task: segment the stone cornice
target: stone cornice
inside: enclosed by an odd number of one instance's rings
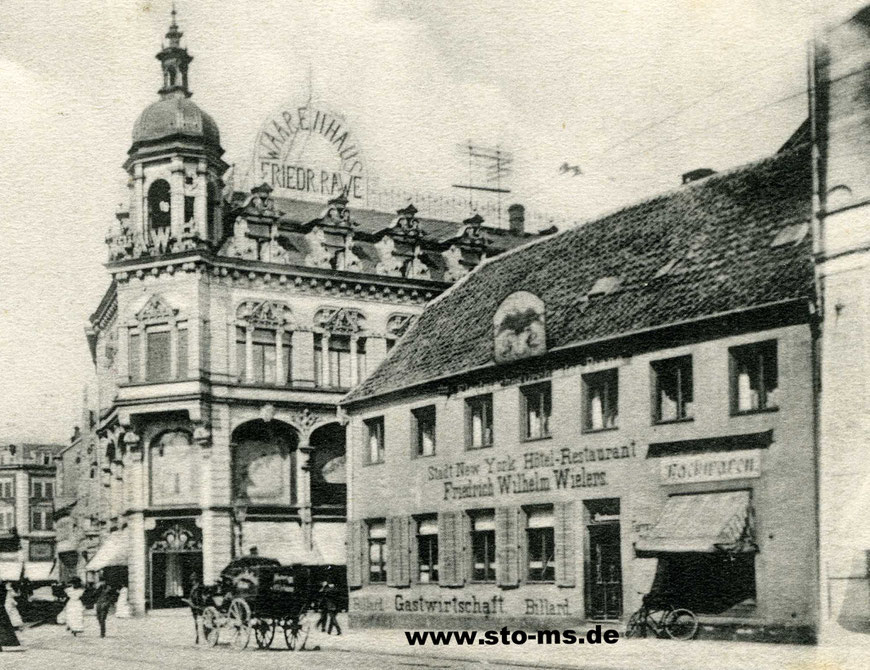
[[[411,279],[363,273],[288,265],[220,256],[202,250],[107,263],[106,267],[112,274],[114,282],[121,284],[133,281],[170,276],[181,273],[194,273],[207,276],[220,283],[236,286],[252,286],[277,290],[291,289],[296,292],[315,295],[345,297],[356,300],[417,304],[426,304],[450,286],[447,282]]]

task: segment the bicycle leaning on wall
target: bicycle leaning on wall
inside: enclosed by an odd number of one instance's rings
[[[650,593],[644,595],[641,607],[630,616],[626,628],[626,637],[646,637],[649,630],[662,639],[667,637],[677,640],[688,640],[694,637],[698,628],[698,621],[696,615],[691,611],[685,608],[675,608],[672,604],[661,598]]]

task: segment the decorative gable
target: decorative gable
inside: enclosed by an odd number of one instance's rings
[[[292,324],[292,311],[289,306],[283,303],[270,301],[257,302],[255,301],[245,301],[238,306],[237,313],[237,319],[253,324],[274,327],[283,327]]]
[[[340,334],[352,334],[360,332],[363,328],[365,317],[360,311],[346,308],[325,308],[318,311],[314,320],[317,326],[331,333]]]
[[[137,313],[136,318],[138,322],[169,321],[174,320],[178,314],[178,310],[170,305],[166,299],[159,295],[155,294],[150,297],[143,308]]]

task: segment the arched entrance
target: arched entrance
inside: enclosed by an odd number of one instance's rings
[[[313,450],[310,457],[311,487],[311,502],[313,508],[320,508],[326,511],[345,513],[347,500],[346,471],[346,429],[338,423],[331,423],[318,428],[312,433],[309,443]]]
[[[184,607],[185,599],[189,598],[194,577],[201,581],[203,565],[201,532],[191,518],[158,520],[154,529],[148,532],[148,563],[150,567],[148,585],[148,598],[152,608]]]

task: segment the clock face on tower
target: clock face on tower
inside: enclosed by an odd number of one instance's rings
[[[543,301],[535,295],[526,291],[518,291],[505,298],[496,311],[494,318],[494,354],[496,362],[500,363],[543,354],[546,350],[545,307]]]

